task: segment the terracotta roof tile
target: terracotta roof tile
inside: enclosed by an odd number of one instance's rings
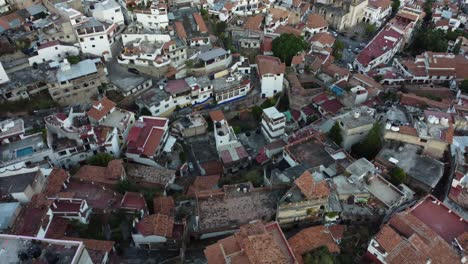
[[[176,21],[175,23],[175,27],[177,35],[182,39],[187,39],[187,34],[182,23],[183,22]]]
[[[280,59],[272,56],[258,55],[256,58],[256,62],[259,73],[259,75],[272,74],[283,74],[285,73],[286,65],[282,63]]]
[[[338,245],[335,241],[341,239],[343,236],[344,230],[344,226],[334,229],[333,235],[327,227],[322,225],[323,226],[316,226],[304,229],[289,239],[288,241],[298,260],[302,263],[302,255],[306,253],[322,246],[326,246],[331,253],[339,253],[340,249]]]
[[[317,42],[323,45],[324,46],[333,46],[333,45],[335,41],[335,37],[333,37],[333,35],[327,32],[321,32],[316,34],[309,39],[309,43],[310,41],[312,43]]]
[[[73,177],[90,182],[100,183],[114,185],[118,183],[124,173],[123,162],[122,160],[113,160],[108,163],[107,167],[88,165],[82,166],[79,170]]]
[[[209,112],[210,118],[211,118],[213,122],[217,122],[220,121],[225,120],[225,118],[222,110],[213,110],[215,111],[211,111]]]
[[[139,232],[144,236],[149,236],[153,235],[171,238],[173,234],[174,222],[173,217],[161,214],[154,214],[145,217],[138,223],[136,227]]]
[[[87,115],[91,118],[97,121],[99,121],[109,113],[116,105],[113,101],[109,100],[106,96],[103,99],[99,101],[95,101],[89,110],[88,109]]]
[[[313,13],[314,14],[310,14],[307,18],[306,24],[307,28],[315,29],[320,28],[327,27],[328,25],[328,24],[324,18],[321,15]]]
[[[140,210],[145,210],[146,208],[146,202],[142,194],[137,192],[125,192],[125,193],[121,202],[121,208],[126,209],[139,211]]]
[[[162,214],[170,216],[173,215],[175,207],[175,203],[173,198],[171,197],[173,196],[158,196],[153,199],[153,203],[154,213],[157,214]]]
[[[189,188],[186,194],[190,197],[195,197],[195,194],[199,191],[210,190],[216,187],[221,176],[217,175],[210,175],[208,176],[200,176],[196,177],[194,182],[193,183]]]
[[[208,264],[220,264],[224,263],[239,264],[245,264],[249,263],[262,264],[273,263],[277,264],[296,263],[294,255],[277,223],[262,224],[259,220],[255,222],[241,226],[239,231],[232,236],[220,240],[216,243],[207,247],[204,251]]]
[[[193,16],[198,27],[198,30],[202,33],[207,33],[208,31],[207,27],[203,18],[200,13],[193,13]]]
[[[330,194],[330,190],[328,185],[326,181],[324,180],[323,180],[319,182],[318,183],[314,181],[312,174],[308,171],[306,170],[300,177],[296,179],[294,183],[301,191],[306,198],[310,200],[314,199],[318,199],[326,197]]]
[[[393,249],[397,247],[400,242],[401,244],[401,237],[390,227],[386,225],[379,231],[379,232],[376,236],[376,240],[383,248],[385,250],[388,252],[392,251]]]
[[[68,172],[60,168],[54,168],[47,178],[47,184],[46,188],[44,192],[48,197],[55,195],[61,191],[64,186],[65,182],[69,180],[69,176]]]
[[[248,17],[243,27],[244,29],[253,30],[261,30],[262,22],[264,18],[263,15],[259,15],[261,14],[253,16]]]

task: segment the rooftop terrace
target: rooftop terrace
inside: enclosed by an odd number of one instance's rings
[[[50,263],[63,264],[78,263],[84,246],[82,242],[74,241],[43,239],[33,237],[17,236],[0,234],[0,245],[2,249],[0,252],[0,258],[3,263]]]

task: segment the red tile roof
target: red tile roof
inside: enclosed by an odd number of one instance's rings
[[[263,15],[258,14],[258,15],[248,17],[243,27],[244,29],[251,30],[261,30],[261,28],[262,22],[264,18]]]
[[[112,185],[116,185],[121,179],[124,174],[123,160],[113,160],[108,163],[107,167],[88,165],[82,166],[79,170],[74,176],[74,177],[85,181]]]
[[[333,35],[327,32],[322,32],[315,34],[311,39],[310,37],[309,42],[312,43],[317,42],[323,45],[323,46],[327,46],[332,47],[335,42],[335,37],[333,37]]]
[[[113,101],[110,100],[106,97],[105,97],[99,101],[95,101],[90,109],[88,110],[87,115],[91,118],[97,121],[99,121],[109,113],[116,105]]]
[[[173,236],[174,221],[173,217],[161,214],[154,214],[145,217],[136,225],[136,229],[144,236],[152,236],[150,235],[160,236],[170,238]]]
[[[29,204],[22,208],[19,214],[16,219],[11,231],[11,233],[16,235],[31,236],[36,237],[40,228],[46,229],[47,226],[50,220],[47,212],[52,202],[53,201],[48,200],[44,194],[40,193],[33,196]]]
[[[280,59],[276,57],[270,56],[261,55],[257,55],[256,58],[256,62],[258,70],[260,76],[262,76],[266,74],[283,74],[285,73],[286,65],[282,63]]]
[[[153,199],[153,209],[155,214],[159,214],[158,213],[171,216],[174,213],[175,205],[174,199],[170,196],[158,196]]]
[[[208,31],[207,27],[203,18],[200,13],[193,13],[193,16],[198,27],[198,30],[202,33],[207,33]]]
[[[183,22],[176,21],[175,24],[175,29],[178,36],[182,39],[187,39],[187,34],[182,23]]]
[[[232,236],[220,240],[216,243],[207,247],[204,251],[208,264],[221,264],[225,263],[236,264],[244,264],[251,263],[260,264],[275,263],[279,264],[296,263],[294,255],[277,223],[262,224],[259,220],[255,222],[241,226],[240,230]]]
[[[320,107],[325,110],[325,111],[329,113],[336,114],[343,106],[337,99],[334,99],[327,101],[321,104]]]
[[[263,42],[262,42],[260,50],[263,52],[271,52],[272,50],[272,45],[273,39],[270,37],[264,37]]]
[[[205,162],[200,164],[201,167],[205,170],[205,174],[208,175],[222,175],[223,173],[223,167],[222,162],[216,160],[212,160],[212,161]]]
[[[392,2],[391,0],[369,0],[368,5],[371,6],[382,9],[382,11],[385,10],[390,7],[390,6]]]
[[[194,182],[193,183],[189,188],[187,192],[187,196],[191,197],[195,197],[196,193],[199,191],[210,190],[216,187],[221,176],[217,175],[210,175],[208,176],[200,176],[196,177]]]
[[[452,243],[454,239],[465,232],[468,232],[468,222],[459,215],[454,212],[442,203],[433,197],[429,196],[422,201],[416,205],[411,209],[411,214],[418,218],[422,222],[430,228],[440,236],[448,243]]]
[[[66,233],[66,232],[69,226],[69,219],[67,219],[60,217],[54,217],[51,222],[45,235],[45,238],[56,239],[60,239],[67,234]]]
[[[288,241],[291,247],[300,263],[303,263],[302,255],[308,252],[318,248],[322,246],[326,246],[331,253],[339,253],[340,249],[336,241],[341,239],[345,230],[345,226],[333,226],[333,233],[329,227],[323,226],[316,226],[304,229],[289,239]]]
[[[225,118],[225,117],[222,110],[214,110],[209,112],[210,117],[213,122],[218,122],[226,119]]]
[[[327,27],[328,25],[327,21],[320,15],[315,13],[311,13],[307,18],[306,27],[312,29],[317,29]]]
[[[166,133],[168,126],[168,119],[160,117],[140,117],[140,118],[131,129],[127,138],[127,152],[135,154],[142,154],[151,157],[155,155],[157,149],[159,148],[164,135]]]
[[[47,178],[47,184],[44,193],[49,197],[53,196],[60,192],[64,186],[65,182],[69,180],[69,176],[68,172],[60,168],[54,168]]]
[[[385,262],[390,264],[405,263],[426,263],[429,261],[432,263],[458,263],[461,258],[452,247],[427,225],[411,213],[411,210],[395,214],[376,236],[375,239],[379,246],[385,255],[386,253]],[[437,213],[430,213],[430,217],[437,218]]]
[[[404,37],[398,32],[392,28],[387,28],[381,30],[378,34],[359,54],[356,59],[360,63],[365,67],[372,61],[377,58],[384,54],[388,51],[394,48],[400,40]]]
[[[125,192],[125,193],[122,200],[120,205],[122,209],[133,210],[138,211],[142,210],[146,210],[146,202],[142,194],[137,192]]]
[[[302,193],[307,199],[311,200],[316,199],[320,199],[326,197],[328,197],[330,193],[330,189],[326,181],[324,180],[321,181],[317,183],[313,178],[312,174],[308,171],[306,170],[301,176],[294,181],[295,185],[300,189]]]

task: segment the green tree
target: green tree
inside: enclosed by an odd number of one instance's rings
[[[71,55],[73,56],[69,56],[66,58],[69,63],[72,64],[76,64],[80,62],[80,58],[81,57],[77,56]]]
[[[464,79],[461,83],[460,88],[463,93],[468,93],[468,79]]]
[[[217,36],[221,36],[221,34],[226,32],[227,26],[228,26],[226,22],[222,21],[221,21],[217,23],[216,22],[215,27]]]
[[[252,114],[255,119],[255,120],[260,121],[261,119],[262,114],[263,110],[261,107],[257,106],[256,106],[252,108]]]
[[[461,53],[460,52],[462,41],[459,41],[454,47],[452,51],[452,53],[457,54]]]
[[[140,116],[152,116],[152,114],[150,110],[148,108],[144,107],[140,110]]]
[[[431,29],[427,29],[421,28],[416,34],[415,39],[412,46],[411,45],[411,49],[414,54],[419,54],[425,51],[442,52],[446,52],[448,45],[448,40],[446,39],[446,35],[444,31],[440,30]]]
[[[367,24],[365,28],[366,35],[368,35],[368,36],[374,33],[375,31],[376,33],[377,27],[375,25],[371,24]]]
[[[395,14],[398,12],[400,5],[400,1],[398,0],[393,0],[392,3],[392,13]]]
[[[273,40],[272,45],[272,49],[274,56],[279,58],[289,66],[293,57],[298,53],[306,49],[308,45],[301,37],[296,36],[292,34],[283,34],[277,38]]]
[[[333,50],[333,56],[338,60],[342,58],[342,52],[345,46],[343,42],[337,39],[336,39]]]
[[[117,188],[118,192],[124,194],[125,192],[133,190],[133,186],[132,183],[127,179],[123,179],[125,180],[120,180],[117,186]]]
[[[305,254],[303,259],[305,264],[334,264],[335,262],[334,256],[331,254],[326,246],[322,246],[310,252]]]
[[[402,169],[398,167],[394,167],[390,172],[390,182],[394,184],[395,185],[397,185],[408,182],[407,181],[407,176],[403,169]]]
[[[381,124],[377,122],[373,126],[364,140],[352,146],[352,153],[359,158],[364,157],[369,160],[373,160],[380,150],[382,146],[381,133]]]
[[[105,167],[110,161],[114,159],[110,154],[106,153],[99,153],[89,158],[87,162],[90,165],[98,166],[102,166]]]
[[[342,130],[338,122],[335,122],[335,123],[328,133],[327,135],[338,145],[342,145],[341,144],[343,140],[342,134]]]
[[[378,74],[380,75],[376,75],[372,78],[377,82],[378,82],[382,81],[383,77],[383,75]]]

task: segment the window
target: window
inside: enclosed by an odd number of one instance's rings
[[[92,48],[95,48],[95,45],[92,45]]]
[[[55,50],[58,50],[58,47],[55,47]]]
[[[92,37],[91,36],[90,41],[94,41],[95,39],[96,38]]]
[[[103,39],[105,37],[101,36],[100,35],[100,39]]]

